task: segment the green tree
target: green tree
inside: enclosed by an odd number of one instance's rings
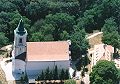
[[[43,71],[43,69],[40,75],[40,80],[44,80],[45,79],[45,75]]]
[[[6,35],[2,32],[0,32],[0,47],[2,47],[7,44],[8,44],[8,38],[4,36]]]
[[[73,60],[79,58],[81,58],[81,56],[87,53],[87,48],[88,50],[89,46],[88,42],[85,37],[86,33],[84,29],[80,30],[81,29],[79,29],[75,30],[75,31],[70,37],[72,43],[71,48],[72,53],[70,54],[72,54],[72,58]]]
[[[10,14],[7,13],[2,11],[1,13],[0,11],[0,32],[4,32],[6,37],[9,38],[10,34],[9,22],[10,20]]]
[[[97,0],[78,0],[80,6],[80,10],[82,11],[86,11],[85,10],[90,8],[95,2]]]
[[[31,39],[30,37],[30,41],[36,41],[34,42],[45,41],[53,41],[54,39],[52,35],[50,34],[44,35],[43,32],[35,32],[37,33],[33,33]]]
[[[54,80],[58,80],[59,78],[58,69],[56,65],[53,72],[53,78]]]
[[[83,16],[79,17],[77,20],[77,27],[81,29],[86,29],[84,30],[88,33],[94,32],[92,31],[95,30],[97,26],[98,31],[100,29],[103,24],[103,20],[99,18],[101,18],[101,12],[102,12],[101,8],[102,10],[101,6],[96,6],[92,8],[88,10],[87,9],[84,13],[83,11]],[[82,1],[83,1],[84,0],[82,0]],[[87,0],[85,0],[85,1],[86,1]]]
[[[69,71],[67,69],[65,72],[65,79],[69,79]]]
[[[29,2],[31,3],[27,5],[25,9],[27,14],[27,17],[34,22],[38,20],[39,19],[44,18],[48,13],[48,4],[46,0],[38,0],[34,2]]]
[[[71,34],[73,30],[73,26],[75,23],[74,17],[69,15],[65,13],[58,13],[53,15],[51,14],[47,15],[45,19],[46,20],[40,20],[38,21],[32,26],[30,30],[32,31],[30,32],[34,32],[32,36],[31,41],[42,41],[40,40],[44,41],[47,41],[56,40],[54,41],[59,40],[66,40],[68,39],[70,34]],[[41,36],[33,35],[36,34],[37,31],[38,32],[37,34]],[[42,39],[38,37],[43,36],[44,36]]]
[[[90,62],[90,61],[87,55],[85,55],[83,59],[84,61],[83,65],[84,63],[84,67],[85,66],[89,64]]]
[[[54,28],[52,24],[44,24],[44,21],[37,21],[31,28],[31,30],[30,28],[31,36],[30,41],[53,41],[54,39],[52,34],[53,34],[55,28]]]
[[[20,81],[21,83],[24,84],[24,78],[22,77],[21,76]]]
[[[60,76],[60,80],[64,80],[65,78],[65,72],[62,68],[59,78]]]
[[[0,6],[1,4],[0,11],[8,12],[12,12],[17,10],[17,9],[16,5],[7,0],[8,1],[4,0],[0,0]]]
[[[27,73],[22,72],[22,74],[20,80],[22,84],[24,84],[28,83],[28,78]]]
[[[50,72],[49,67],[48,67],[45,72],[45,80],[50,80]]]
[[[57,14],[52,15],[54,14],[50,14],[46,16],[45,21],[46,24],[52,24],[55,29],[53,33],[53,36],[54,40],[58,40],[61,39],[60,36],[61,32],[62,34],[64,30],[65,31],[70,34],[72,33],[74,24],[75,24],[74,16],[71,16],[66,13],[55,13]]]
[[[90,61],[87,55],[82,55],[82,58],[81,56],[75,65],[77,70],[80,71],[82,68],[84,73],[86,71],[87,71],[85,67],[86,66],[90,63]],[[83,56],[84,56],[84,57],[83,58]]]
[[[118,76],[117,75],[118,71],[114,63],[110,61],[104,60],[102,60],[98,62],[97,63],[93,68],[91,73],[90,74],[90,84],[118,84],[119,80],[118,81]]]
[[[37,33],[33,33],[31,38],[30,41],[36,41],[34,42],[44,41],[44,34],[43,36],[42,32],[35,32]]]
[[[118,77],[118,80],[120,80],[120,69],[118,69],[118,75],[117,73]]]
[[[103,33],[103,35],[102,39],[103,43],[111,45],[114,47],[114,53],[117,53],[116,50],[116,48],[120,48],[120,36],[118,32],[118,27],[117,23],[116,23],[114,18],[110,18],[105,20],[105,24],[104,24],[102,29]],[[116,54],[114,54],[114,55],[115,55]]]
[[[24,78],[24,79],[26,82],[27,84],[29,80],[27,74],[27,73],[25,73]]]
[[[30,29],[30,33],[35,33],[39,31],[41,31],[45,30],[40,27],[45,24],[45,22],[42,18],[41,20],[37,20],[32,26]]]
[[[23,15],[25,15],[25,2],[22,0],[11,0],[11,1],[16,7],[19,12]]]
[[[40,81],[40,76],[37,76],[38,77],[34,80],[39,81]]]
[[[116,48],[120,48],[120,36],[117,31],[112,31],[114,32],[108,33],[103,34],[102,41],[102,42],[106,44],[111,45],[114,47],[114,53],[116,53]]]
[[[86,31],[86,32],[91,33],[92,31],[98,29],[96,30],[101,30],[101,28],[104,24],[104,20],[107,20],[105,19],[115,17],[115,19],[118,25],[119,25],[119,17],[118,19],[119,15],[119,11],[118,13],[120,5],[119,2],[119,0],[91,0],[93,1],[89,0],[78,0],[80,5],[80,10],[83,11],[79,14],[81,14],[78,20],[79,20],[78,22],[78,26],[81,28],[83,25],[84,27]]]
[[[49,74],[49,78],[51,79],[48,80],[52,80],[53,78],[53,71],[51,70]]]
[[[49,6],[49,10],[50,14],[60,13],[62,13],[60,12],[65,13],[76,16],[76,19],[79,15],[79,11],[80,13],[79,8],[80,10],[79,4],[77,0],[52,0],[50,1],[48,0]]]
[[[68,40],[69,38],[69,33],[67,31],[63,31],[60,35],[60,40]]]
[[[117,23],[116,23],[114,18],[109,18],[105,20],[105,24],[103,25],[102,30],[104,33],[110,33],[114,31],[118,31],[118,28]]]

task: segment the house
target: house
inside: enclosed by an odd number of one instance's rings
[[[29,79],[33,79],[37,77],[39,73],[43,70],[43,71],[46,70],[49,66],[49,69],[54,69],[55,65],[56,67],[57,65],[58,69],[69,69],[70,63],[70,52],[69,47],[71,44],[70,40],[66,41],[59,41],[43,42],[26,42],[27,35],[27,31],[24,27],[23,20],[21,19],[18,26],[14,31],[14,42],[12,54],[12,73],[17,74],[23,74],[21,73],[26,72],[29,78]]]
[[[91,52],[92,60],[91,65],[91,69],[95,64],[96,66],[96,63],[100,60],[106,60],[111,61],[112,60],[112,56],[114,52],[114,47],[110,46],[112,45],[101,44],[97,44],[99,45],[95,45],[93,51]]]
[[[113,60],[115,64],[116,68],[120,69],[120,58],[115,59]]]

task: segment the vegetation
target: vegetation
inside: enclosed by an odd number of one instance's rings
[[[119,75],[118,77],[118,71],[113,62],[112,62],[105,60],[100,60],[102,61],[98,61],[97,63],[93,68],[91,73],[90,74],[90,84],[118,84],[119,80],[118,79]]]
[[[0,47],[2,47],[2,46],[7,44],[8,42],[8,38],[4,36],[6,35],[2,32],[0,32]]]
[[[24,84],[28,83],[28,77],[26,73],[22,72],[22,74],[20,80],[21,83]]]
[[[120,35],[119,35],[117,23],[116,23],[114,18],[110,18],[106,20],[105,21],[105,25],[104,23],[102,30],[103,28],[103,36],[102,41],[106,44],[112,45],[114,48],[114,53],[116,53],[116,48],[120,48]]]
[[[120,69],[118,69],[118,80],[120,80]]]
[[[56,65],[54,69],[55,70],[50,70],[49,67],[44,71],[41,72],[36,79],[37,81],[44,80],[65,80],[69,79],[69,74],[68,70],[63,70],[65,69],[59,70],[58,69]]]
[[[55,66],[55,69],[53,71],[53,79],[55,80],[59,79],[58,70],[57,66]]]
[[[76,81],[71,79],[69,80],[67,80],[63,83],[66,84],[76,84]]]
[[[84,67],[87,66],[90,62],[90,61],[88,57],[86,56],[88,55],[82,55],[82,58],[79,59],[75,65],[77,70],[81,71],[79,70],[83,69],[83,71],[87,72],[86,68]]]

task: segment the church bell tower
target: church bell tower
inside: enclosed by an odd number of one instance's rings
[[[19,23],[17,27],[14,31],[14,42],[12,54],[12,69],[13,73],[17,73],[21,74],[21,73],[25,72],[26,60],[27,45],[26,40],[27,36],[27,32],[25,28],[24,29],[24,24],[22,18],[19,22]]]

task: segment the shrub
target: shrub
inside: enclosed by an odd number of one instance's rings
[[[63,83],[66,84],[76,84],[76,81],[71,79],[69,80],[67,80]]]

